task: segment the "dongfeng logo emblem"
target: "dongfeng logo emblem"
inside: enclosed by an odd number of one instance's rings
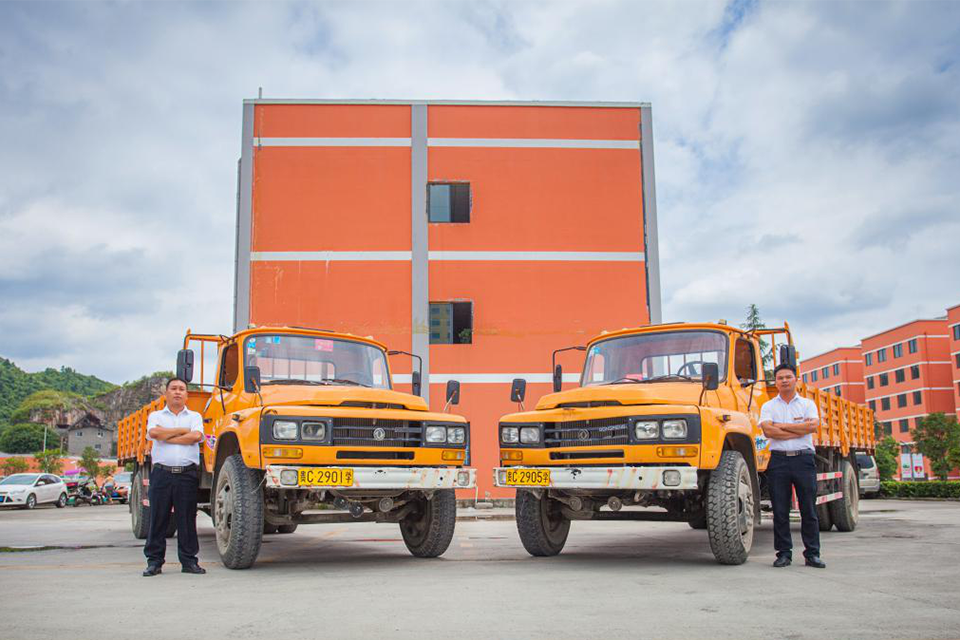
[[[590,433],[589,435],[589,431],[585,429],[580,429],[582,430],[579,430],[577,435],[579,440],[585,440],[589,439]]]
[[[382,428],[376,428],[373,433],[373,436],[376,441],[383,441],[386,436],[386,431]]]

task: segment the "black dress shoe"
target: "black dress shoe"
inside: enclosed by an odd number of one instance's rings
[[[792,563],[792,559],[788,556],[778,556],[773,565],[775,567],[780,568],[788,566]]]
[[[161,567],[156,565],[148,565],[147,569],[143,571],[142,575],[145,577],[150,577],[158,575],[162,573]]]
[[[819,556],[813,556],[811,557],[807,557],[805,561],[806,566],[818,568],[825,568],[826,564],[821,560]]]
[[[191,565],[193,566],[184,565],[181,570],[182,573],[201,574],[205,574],[207,571],[198,565]]]

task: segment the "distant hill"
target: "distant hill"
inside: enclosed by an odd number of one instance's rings
[[[118,386],[92,376],[81,374],[68,367],[62,367],[58,370],[50,368],[36,373],[27,373],[10,361],[0,357],[0,424],[5,424],[24,399],[35,392],[43,390],[54,390],[73,393],[83,396],[98,396],[117,388]]]

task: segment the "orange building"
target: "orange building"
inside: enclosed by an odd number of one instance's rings
[[[912,442],[910,431],[925,416],[933,412],[955,413],[954,389],[951,383],[950,343],[945,318],[915,320],[864,339],[862,343],[867,403],[876,411],[876,419],[882,423],[886,434],[891,434],[900,442]]]
[[[810,358],[804,358],[799,365],[799,372],[803,382],[859,404],[865,403],[863,363],[860,346],[855,347],[841,347]]]
[[[424,395],[434,410],[443,409],[443,384],[455,378],[464,386],[458,411],[472,423],[472,466],[478,468],[479,495],[510,496],[512,491],[494,491],[490,469],[497,465],[496,419],[515,408],[509,401],[509,384],[514,377],[527,378],[529,404],[550,389],[550,356],[553,349],[581,344],[600,331],[661,321],[651,111],[646,103],[520,103],[393,101],[247,100],[244,109],[238,200],[235,330],[254,324],[289,324],[368,334],[396,349],[409,350],[423,359]],[[392,357],[395,381],[408,391],[412,364],[408,357]],[[582,358],[562,353],[566,383],[576,382]]]
[[[950,341],[949,346],[951,366],[951,377],[954,399],[955,413],[960,421],[960,304],[947,309],[947,317],[948,333]]]

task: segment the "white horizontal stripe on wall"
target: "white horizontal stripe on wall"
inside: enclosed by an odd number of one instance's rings
[[[589,251],[429,251],[429,260],[436,261],[586,261],[609,262],[641,262],[645,260],[644,252],[611,252]]]
[[[260,252],[251,252],[251,261],[381,261],[411,261],[413,252],[407,251],[262,251]]]
[[[930,334],[926,334],[922,335],[917,335],[902,339],[892,343],[863,352],[864,355],[868,354],[872,354],[882,349],[889,348],[894,345],[903,343],[904,344],[911,340],[920,338],[933,339],[944,339],[949,337],[948,335]]]
[[[514,378],[523,378],[529,383],[552,383],[553,379],[551,373],[463,373],[459,374],[453,373],[430,373],[430,384],[444,384],[450,380],[457,380],[462,383],[485,384],[510,384]],[[563,377],[563,382],[580,382],[580,373],[565,373]]]
[[[913,388],[901,392],[877,396],[867,397],[865,401],[876,400],[880,400],[884,398],[893,398],[897,396],[904,395],[910,396],[914,391],[952,391],[954,387],[919,387]]]
[[[869,377],[878,376],[882,374],[889,374],[899,370],[909,370],[912,366],[940,364],[951,364],[951,361],[916,361],[918,362],[905,363],[890,369],[878,371],[871,371],[864,377]]]
[[[502,148],[556,148],[579,149],[623,149],[640,150],[640,140],[579,139],[548,139],[526,138],[428,138],[428,147],[479,147]]]
[[[254,146],[283,147],[411,147],[411,138],[394,138],[324,137],[320,138],[308,137],[268,137],[266,138],[253,138]]]

